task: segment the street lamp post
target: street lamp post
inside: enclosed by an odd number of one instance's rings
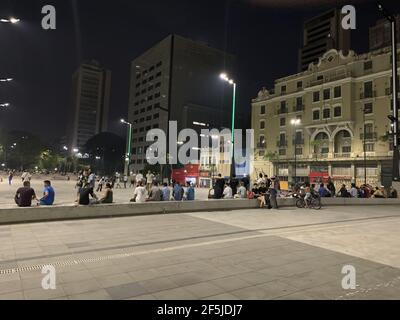
[[[365,105],[362,109],[363,115],[363,131],[364,135],[363,140],[364,161],[364,185],[367,185],[367,163],[366,146],[366,129],[365,118],[365,114],[366,110],[365,109]]]
[[[127,176],[128,176],[128,174],[131,156],[132,128],[132,123],[129,122],[124,120],[125,119],[121,119],[121,123],[124,124],[126,124],[128,127],[127,140],[126,148],[126,152],[124,164],[124,175]]]
[[[379,3],[378,6],[379,10],[391,24],[391,35],[392,57],[392,83],[393,111],[393,115],[389,117],[393,123],[392,131],[393,135],[393,167],[392,176],[394,182],[398,182],[400,177],[399,166],[399,162],[400,158],[399,153],[399,146],[398,142],[399,136],[398,105],[398,83],[397,60],[397,26],[396,19],[395,15],[388,13],[384,7]]]
[[[301,120],[299,119],[293,119],[291,122],[291,123],[295,128],[294,142],[295,146],[294,155],[294,185],[298,184],[297,183],[297,143],[298,145],[297,137],[297,133],[296,128],[301,124]]]
[[[231,177],[235,172],[234,151],[234,146],[235,136],[234,138],[235,130],[235,126],[236,106],[236,101],[237,85],[233,79],[230,79],[226,73],[222,73],[220,76],[221,79],[226,82],[233,86],[233,92],[232,113],[232,125],[231,130],[232,136],[231,141],[232,145],[231,154],[231,164],[232,162],[231,169]]]

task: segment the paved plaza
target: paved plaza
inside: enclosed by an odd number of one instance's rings
[[[31,185],[34,189],[38,197],[42,195],[43,189],[43,180],[47,179],[51,180],[56,192],[56,196],[55,205],[73,205],[76,198],[76,194],[77,190],[75,189],[76,181],[74,180],[69,181],[63,180],[54,180],[51,176],[40,179],[36,178],[31,181]],[[20,177],[15,177],[11,186],[8,185],[8,181],[5,175],[0,174],[3,178],[3,182],[0,182],[0,208],[9,208],[16,207],[14,200],[15,193],[18,188],[22,186],[22,182]],[[121,183],[122,189],[114,189],[114,202],[119,203],[127,203],[133,196],[134,189],[128,186],[125,190],[123,183]],[[209,189],[200,188],[196,188],[196,200],[207,200]],[[94,192],[100,197],[103,194],[100,192]]]
[[[400,217],[399,208],[394,206],[341,207],[325,208],[319,211],[299,209],[228,211],[128,217],[120,218],[37,223],[0,226],[0,299],[233,299],[400,299]],[[42,265],[54,264],[56,271],[56,290],[46,290],[42,288]],[[346,265],[355,266],[357,287],[353,290],[343,290],[341,269]]]

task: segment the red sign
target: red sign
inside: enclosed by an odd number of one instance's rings
[[[179,183],[183,184],[186,183],[186,178],[197,178],[200,176],[199,169],[200,165],[189,164],[180,169],[176,169],[172,170],[172,179]]]

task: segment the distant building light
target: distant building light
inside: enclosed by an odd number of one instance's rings
[[[208,124],[197,122],[193,122],[194,126],[195,125],[206,127],[207,125]]]

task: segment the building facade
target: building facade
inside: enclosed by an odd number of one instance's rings
[[[82,149],[88,140],[97,134],[106,131],[108,127],[109,102],[110,96],[111,76],[111,72],[100,66],[99,62],[91,61],[82,64],[76,71],[73,76],[73,97],[71,117],[67,131],[67,139],[69,149],[72,153],[74,149]]]
[[[193,129],[200,134],[200,129],[209,129],[226,127],[230,129],[232,97],[231,89],[218,78],[222,70],[232,70],[234,57],[221,51],[176,35],[170,35],[143,54],[132,62],[129,111],[129,120],[133,125],[131,171],[136,172],[144,169],[146,162],[146,151],[151,143],[146,142],[146,134],[150,129],[159,128],[168,134],[168,121],[177,121],[178,131],[185,128]]]
[[[386,19],[381,19],[377,21],[375,26],[370,27],[369,32],[369,50],[372,51],[386,47],[391,46],[391,26],[390,22]],[[397,42],[400,42],[400,15],[396,15],[397,29]]]
[[[350,31],[343,29],[341,24],[343,15],[339,9],[332,9],[308,20],[304,22],[303,43],[303,47],[299,53],[299,71],[307,70],[310,63],[316,63],[323,54],[331,49],[336,49],[347,54],[350,49]]]
[[[307,71],[276,80],[274,90],[262,89],[252,103],[252,127],[255,131],[256,144],[255,175],[261,172],[278,175],[282,181],[295,182],[308,182],[317,183],[331,177],[337,185],[355,182],[360,185],[364,183],[366,173],[366,181],[374,186],[382,184],[391,185],[392,157],[391,124],[387,116],[392,114],[391,91],[391,56],[390,47],[366,54],[358,55],[351,51],[346,55],[333,49],[325,53],[316,64],[310,64]]]

